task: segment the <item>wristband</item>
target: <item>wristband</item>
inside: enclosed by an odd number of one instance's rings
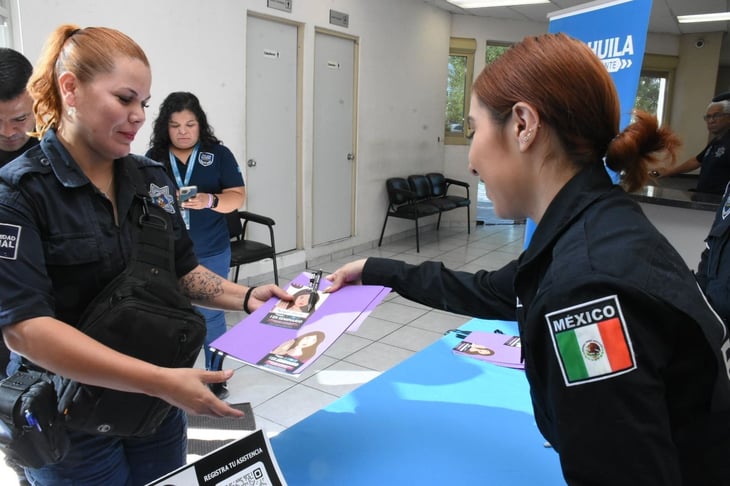
[[[208,193],[208,203],[206,207],[208,209],[212,207],[213,202],[213,198],[212,194]]]
[[[256,286],[251,286],[247,291],[244,298],[242,307],[245,312],[249,314],[251,313],[251,312],[248,307],[248,303],[252,293]]]

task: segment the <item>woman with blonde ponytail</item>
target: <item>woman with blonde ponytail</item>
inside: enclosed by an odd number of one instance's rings
[[[208,386],[224,382],[232,376],[232,370],[213,371],[157,366],[106,346],[76,328],[89,303],[128,266],[140,236],[138,210],[142,204],[163,208],[155,215],[175,242],[163,257],[173,261],[176,280],[183,294],[197,305],[228,310],[255,309],[272,296],[292,300],[285,291],[271,284],[252,288],[234,284],[199,265],[179,212],[173,184],[163,166],[149,159],[131,154],[131,145],[145,120],[151,86],[150,63],[139,45],[123,33],[109,28],[62,25],[51,34],[27,86],[32,98],[40,143],[0,170],[0,265],[3,277],[0,287],[0,330],[7,345],[14,353],[8,373],[22,368],[42,368],[63,378],[90,386],[152,396],[173,405],[153,431],[142,437],[114,436],[114,417],[90,434],[66,420],[70,447],[67,454],[55,463],[24,470],[33,485],[81,484],[130,486],[146,484],[186,463],[186,413],[237,417],[243,414],[217,398]],[[125,337],[132,347],[155,341],[148,336],[131,334]]]

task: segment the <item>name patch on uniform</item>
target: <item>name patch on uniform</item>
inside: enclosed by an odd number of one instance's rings
[[[617,296],[613,295],[549,313],[545,316],[557,358],[559,362],[566,386],[572,386],[602,380],[626,373],[636,368],[636,360]]]
[[[154,204],[155,204],[162,208],[167,212],[171,214],[175,214],[174,199],[168,186],[160,187],[153,183],[150,184],[149,194]]]
[[[213,163],[214,159],[214,155],[213,153],[205,152],[201,152],[199,155],[198,160],[201,166],[209,166]]]
[[[17,259],[17,252],[20,241],[21,227],[16,225],[0,223],[0,258],[15,260]]]

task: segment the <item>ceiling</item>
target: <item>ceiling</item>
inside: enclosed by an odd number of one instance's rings
[[[648,32],[679,35],[708,32],[717,32],[721,31],[726,33],[730,31],[730,22],[719,22],[679,24],[676,19],[676,15],[685,15],[707,13],[726,12],[730,11],[730,0],[653,0]],[[441,9],[458,14],[500,18],[526,21],[547,22],[547,13],[587,3],[587,0],[550,0],[551,3],[510,7],[494,7],[474,9],[463,9],[449,3],[445,0],[422,0],[425,2]],[[726,34],[723,39],[721,58],[721,64],[730,64],[730,35]]]

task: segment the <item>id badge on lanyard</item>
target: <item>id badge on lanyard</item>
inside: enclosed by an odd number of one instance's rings
[[[170,149],[169,154],[170,164],[178,187],[188,186],[198,158],[199,143],[197,143],[190,154],[188,161],[184,181],[181,177],[177,164],[176,157]],[[180,207],[181,215],[187,229],[190,230],[190,210]]]

